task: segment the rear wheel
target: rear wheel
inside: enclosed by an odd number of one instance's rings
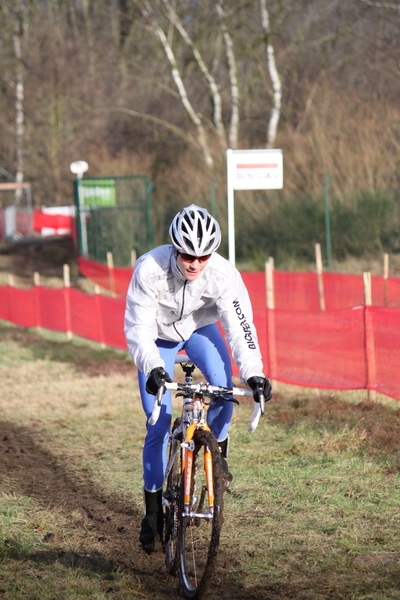
[[[191,480],[191,500],[187,511],[184,510],[182,493],[179,504],[178,541],[177,550],[180,582],[183,595],[189,599],[199,599],[206,590],[214,568],[223,520],[223,495],[224,487],[220,451],[214,435],[210,431],[196,430],[193,440],[195,445],[193,457],[193,468]],[[214,505],[210,507],[204,465],[204,452],[207,448],[211,453],[213,471]]]

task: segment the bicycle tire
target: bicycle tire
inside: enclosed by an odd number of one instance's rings
[[[190,516],[184,516],[183,493],[180,497],[178,525],[177,552],[180,584],[182,593],[185,598],[199,600],[206,590],[215,567],[215,561],[219,544],[221,528],[223,523],[223,498],[224,484],[221,460],[220,450],[214,435],[209,431],[199,429],[195,431],[193,439],[194,443],[193,466],[191,482],[191,502],[189,508],[191,514],[207,514],[210,510],[208,503],[208,496],[205,490],[204,452],[201,451],[206,447],[210,450],[212,459],[214,492],[214,508],[211,520]]]
[[[167,479],[166,490],[163,495],[164,522],[163,535],[163,547],[165,555],[165,562],[167,573],[174,575],[177,573],[177,556],[176,547],[178,524],[178,511],[181,480],[181,451],[178,446],[172,467]],[[171,440],[168,455],[168,462],[173,450],[173,446],[174,440],[172,435],[179,426],[182,418],[178,417],[174,422],[171,432]]]

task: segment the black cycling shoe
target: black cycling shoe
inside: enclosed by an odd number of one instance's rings
[[[139,540],[143,548],[147,554],[153,553],[161,543],[160,528],[162,531],[162,515],[156,514],[151,514],[144,517],[142,521],[140,535]]]
[[[221,458],[223,475],[225,483],[225,487],[227,491],[231,491],[228,488],[233,479],[233,476],[229,469],[227,460],[229,443],[229,436],[223,441],[218,443],[221,453]]]
[[[231,472],[229,470],[227,459],[221,456],[223,475],[226,486],[228,486],[233,480],[233,476]]]
[[[163,529],[162,491],[150,492],[144,489],[144,496],[146,511],[146,515],[142,520],[139,540],[146,553],[149,554],[161,548]]]

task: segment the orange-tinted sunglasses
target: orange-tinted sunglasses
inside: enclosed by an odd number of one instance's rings
[[[185,253],[179,253],[182,258],[182,260],[186,262],[191,263],[197,260],[201,263],[205,262],[210,258],[211,254],[206,255],[198,257]]]

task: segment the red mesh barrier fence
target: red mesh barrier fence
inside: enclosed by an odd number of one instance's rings
[[[252,301],[253,311],[260,309],[265,309],[266,305],[266,287],[265,274],[262,272],[241,272],[242,278],[248,290],[250,297]]]
[[[107,266],[81,257],[78,257],[78,268],[80,273],[97,284],[104,289],[111,290],[112,288],[109,270]]]
[[[267,372],[269,364],[268,341],[267,333],[268,331],[267,323],[268,317],[268,312],[265,308],[253,311],[253,318],[256,329],[264,366]],[[238,376],[239,374],[238,368],[232,360],[233,375]],[[224,337],[223,329],[219,323],[220,331]],[[229,353],[231,351],[227,345]]]
[[[385,283],[383,292],[384,298],[384,305],[390,307],[400,307],[400,278],[388,278]]]
[[[275,307],[280,309],[291,310],[319,310],[318,282],[316,273],[308,272],[287,272],[276,270],[274,272],[274,289]]]
[[[400,309],[391,307],[359,307],[325,311],[287,310],[258,308],[254,310],[254,320],[257,330],[265,367],[268,376],[275,380],[302,386],[331,389],[368,389],[377,391],[400,400]],[[112,298],[98,294],[92,295],[67,287],[57,290],[36,286],[28,290],[0,285],[0,318],[25,327],[42,327],[59,331],[70,331],[79,336],[117,348],[126,349],[123,325],[125,298]]]
[[[125,299],[108,297],[98,294],[90,295],[73,288],[54,289],[36,286],[28,290],[16,288],[11,286],[0,286],[0,319],[25,327],[40,327],[51,330],[65,332],[71,332],[78,336],[116,348],[126,349],[126,345],[123,326],[125,303]]]
[[[102,333],[102,328],[97,307],[98,295],[89,295],[76,289],[70,288],[71,312],[71,329],[73,333],[81,337],[102,343],[107,343]]]
[[[385,308],[367,307],[367,313],[370,317],[372,350],[373,356],[370,356],[371,368],[369,388],[395,398],[400,399],[400,375],[399,371],[400,361],[400,310],[395,308]]]
[[[110,269],[105,265],[79,257],[78,260],[78,268],[80,273],[97,284],[104,289],[111,291],[117,295],[125,297],[132,275],[133,269],[131,268],[114,267]]]
[[[365,389],[366,381],[364,319],[364,309],[360,308],[326,312],[296,311],[284,311],[280,310],[270,311],[271,315],[269,323],[274,322],[275,340],[271,334],[269,347],[270,378],[288,383],[320,388],[339,389]]]
[[[133,269],[127,269],[115,267],[114,269],[115,285],[115,293],[125,298],[128,288],[130,282],[132,277]]]
[[[320,310],[320,304],[318,286],[318,277],[316,272],[286,272],[274,270],[274,287],[275,307],[279,309],[296,310]],[[322,276],[324,296],[326,310],[335,310],[364,305],[364,285],[362,275],[358,275],[324,272]],[[389,278],[385,281],[383,277],[372,276],[372,302],[374,306],[400,306],[400,278]]]
[[[335,273],[329,272],[327,273],[323,272],[323,281],[325,302],[327,310],[333,310],[359,306],[364,304],[364,287],[362,275],[355,275]]]
[[[124,321],[125,299],[104,297],[106,296],[98,295],[99,306],[101,323],[102,323],[104,339],[106,344],[118,348],[126,348],[126,344],[124,332]]]
[[[320,302],[317,272],[289,272],[274,270],[274,290],[275,308],[286,310],[297,310],[320,311]],[[324,272],[322,276],[325,306],[326,310],[335,310],[364,305],[364,285],[362,275],[358,275]],[[104,265],[82,258],[78,258],[79,272],[105,289],[112,291],[117,295],[125,296],[129,285],[133,270],[132,268],[115,267],[111,269]],[[400,306],[400,278],[388,278],[385,282],[383,277],[372,276],[372,302],[374,306]],[[254,310],[266,307],[266,284],[264,272],[242,272],[241,274],[249,293]]]
[[[0,286],[0,319],[7,321],[13,322],[11,317],[10,304],[10,296],[9,292],[10,288],[9,286]]]
[[[1,293],[0,297],[1,301],[0,316],[4,312],[5,316],[1,318],[23,327],[33,327],[38,325],[35,304],[35,293],[34,288],[28,289],[18,289],[11,286],[0,287]]]
[[[35,306],[36,324],[41,327],[51,330],[56,330],[67,331],[67,317],[66,300],[68,293],[67,288],[59,289],[53,289],[39,286],[33,287],[33,293]]]

